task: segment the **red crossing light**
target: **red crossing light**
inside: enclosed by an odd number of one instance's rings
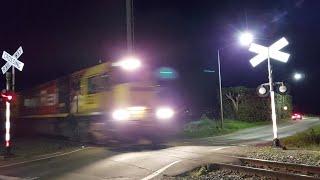
[[[1,96],[5,102],[9,102],[13,99],[13,95],[10,93],[1,93]]]

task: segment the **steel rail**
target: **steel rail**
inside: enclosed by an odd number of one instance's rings
[[[228,169],[234,171],[241,172],[246,174],[255,175],[261,176],[268,177],[281,180],[311,180],[320,179],[315,177],[306,175],[289,173],[282,172],[271,170],[259,168],[247,167],[249,166],[236,165],[220,163],[213,163],[215,164],[210,164],[210,169]]]
[[[265,160],[249,158],[245,158],[240,157],[236,158],[238,159],[243,163],[256,166],[257,167],[267,167],[271,169],[275,169],[276,168],[280,170],[281,171],[297,173],[302,173],[308,175],[319,175],[320,177],[320,167],[307,165],[303,164],[298,164],[281,162]]]

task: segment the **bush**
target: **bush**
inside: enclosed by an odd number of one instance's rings
[[[203,115],[203,119],[186,124],[184,128],[184,135],[185,135],[189,137],[207,137],[216,135],[220,135],[233,132],[242,129],[253,127],[264,124],[265,123],[259,122],[260,123],[254,122],[246,122],[235,120],[225,120],[224,124],[224,128],[222,130],[219,126],[220,124],[218,121],[209,119],[204,116]]]
[[[268,97],[259,97],[254,89],[240,86],[238,87],[231,87],[223,89],[223,98],[224,116],[229,119],[235,119],[239,120],[252,122],[265,121],[271,121],[271,117],[270,98]],[[290,95],[285,95],[275,94],[276,107],[277,115],[278,119],[285,119],[290,118],[292,110],[292,99]],[[236,112],[231,101],[225,95],[230,92],[236,95],[240,94],[240,98],[238,112]],[[286,105],[288,109],[286,110],[282,109]]]
[[[290,147],[304,148],[315,147],[319,148],[320,144],[320,126],[315,126],[317,127],[314,127],[305,131],[301,132],[289,137],[285,138],[282,140],[284,144],[285,145],[289,147]]]

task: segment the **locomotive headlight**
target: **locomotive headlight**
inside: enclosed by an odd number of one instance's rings
[[[168,107],[161,107],[160,109],[159,107],[156,111],[156,117],[159,119],[169,119],[173,117],[174,113],[173,109]]]
[[[134,57],[129,57],[119,62],[119,65],[125,70],[129,71],[133,71],[137,69],[141,66],[141,61],[138,59]]]
[[[112,114],[112,118],[115,120],[125,120],[129,119],[130,115],[128,111],[124,109],[119,109],[115,110]]]

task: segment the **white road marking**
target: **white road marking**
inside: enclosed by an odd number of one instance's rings
[[[216,151],[228,148],[230,147],[221,147],[219,148],[213,149],[213,151]]]
[[[183,160],[178,160],[176,161],[175,161],[168,165],[163,167],[160,169],[154,172],[146,177],[145,177],[142,179],[140,180],[149,180],[156,177],[157,176],[162,173],[167,169],[173,165],[177,163],[182,161]],[[230,147],[218,147],[220,148],[212,149],[212,151],[216,151],[228,148]],[[197,154],[200,154],[199,153],[187,151],[183,151],[181,152],[185,152]],[[186,159],[188,158],[175,157],[178,158],[182,159]],[[172,150],[175,151],[180,151],[182,150]],[[195,159],[188,159],[191,160],[197,160]],[[202,155],[204,154],[200,153]]]
[[[42,157],[54,155],[62,153],[62,151],[58,151],[60,152],[51,153],[39,155],[35,156],[36,157],[40,157],[38,158]]]
[[[0,175],[0,180],[20,180],[23,179],[18,177],[8,176]]]
[[[0,180],[32,180],[39,179],[39,177],[35,177],[29,178],[30,177],[24,178],[23,178],[11,176],[0,175]]]
[[[157,176],[163,172],[171,166],[181,161],[182,160],[179,160],[175,161],[160,169],[151,174],[146,177],[145,177],[142,179],[140,180],[149,180]]]
[[[13,163],[5,165],[0,166],[0,168],[10,167],[12,166],[19,165],[32,162],[43,160],[52,158],[66,155],[70,154],[86,149],[90,148],[91,147],[86,147],[84,148],[83,148],[72,151],[60,154],[49,156],[41,158],[31,160],[27,161],[23,161],[15,163]]]

